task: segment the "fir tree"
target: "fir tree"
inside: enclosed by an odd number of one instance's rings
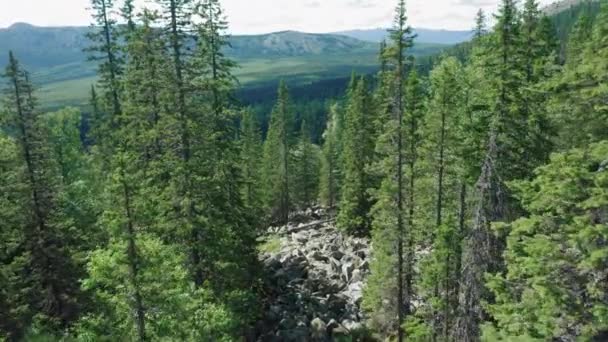
[[[254,114],[249,110],[244,110],[242,113],[240,134],[241,148],[242,171],[243,177],[243,189],[242,191],[245,205],[250,208],[257,209],[261,208],[262,195],[260,187],[261,179],[262,145],[260,128]]]
[[[292,145],[291,133],[293,129],[293,116],[291,112],[289,97],[287,87],[285,83],[281,81],[278,91],[277,102],[272,112],[266,140],[264,144],[264,155],[263,159],[265,199],[265,206],[271,211],[271,216],[283,223],[287,222],[289,213],[291,206],[290,200],[292,195],[290,192],[291,177],[290,172],[292,168],[290,164]]]
[[[99,85],[104,92],[103,97],[106,115],[110,116],[104,120],[104,125],[115,125],[113,118],[121,113],[120,96],[121,98],[121,78],[123,71],[123,60],[120,52],[119,39],[119,35],[116,20],[112,17],[115,5],[113,0],[91,0],[91,8],[94,22],[92,26],[93,30],[88,35],[88,37],[94,45],[87,50],[91,53],[90,59],[99,63],[98,71],[100,78]],[[106,130],[111,127],[105,127]]]
[[[511,340],[515,339],[538,340],[565,339],[603,340],[608,332],[606,296],[608,292],[606,269],[608,261],[606,243],[606,223],[608,178],[606,167],[608,152],[608,145],[605,141],[588,147],[553,155],[549,164],[538,169],[534,180],[513,182],[511,186],[529,213],[511,224],[504,224],[494,227],[499,231],[509,230],[505,259],[507,263],[506,272],[496,273],[489,278],[488,285],[496,299],[490,310],[495,323],[487,323],[484,330],[484,340]]]
[[[392,119],[385,123],[382,135],[377,144],[376,151],[383,156],[378,167],[383,174],[383,181],[375,195],[376,203],[373,210],[373,221],[372,238],[374,245],[374,255],[370,266],[371,270],[364,299],[365,307],[374,313],[376,323],[381,326],[385,333],[397,330],[399,342],[404,340],[402,324],[411,311],[412,288],[407,288],[405,269],[407,256],[404,250],[405,245],[411,232],[406,230],[406,222],[407,218],[405,192],[407,185],[404,177],[405,149],[404,138],[405,128],[405,116],[406,50],[412,46],[413,38],[410,28],[407,24],[405,2],[401,0],[397,5],[394,27],[391,31],[392,46],[388,47],[387,58],[393,78],[391,95],[394,105]],[[397,316],[396,320],[388,318]]]
[[[32,323],[39,329],[66,328],[78,313],[80,292],[76,278],[79,273],[76,263],[72,259],[68,235],[69,223],[61,218],[58,200],[61,187],[58,169],[52,157],[52,149],[49,142],[49,133],[42,115],[37,108],[37,101],[27,71],[23,70],[13,53],[9,51],[9,63],[4,74],[10,85],[4,90],[7,96],[5,105],[6,113],[2,120],[4,129],[15,134],[15,144],[18,149],[18,156],[7,156],[14,164],[17,170],[5,170],[11,174],[15,171],[24,174],[13,179],[20,185],[13,189],[16,193],[8,194],[20,200],[13,217],[8,217],[8,222],[13,222],[23,232],[12,236],[15,247],[8,259],[7,265],[12,283],[26,285],[17,294],[16,303],[8,302],[9,311],[18,309],[14,306],[17,302],[25,310],[21,314],[25,322],[16,323],[26,325]],[[24,332],[17,326],[9,328],[9,334],[18,336]],[[23,269],[14,268],[16,261]],[[12,146],[5,139],[9,152]]]
[[[475,25],[473,37],[476,39],[480,39],[482,37],[487,34],[486,21],[487,21],[485,13],[482,9],[479,9],[476,14],[475,21]]]
[[[313,205],[317,197],[319,185],[319,150],[317,146],[312,144],[310,134],[311,128],[304,119],[301,126],[299,141],[294,152],[294,177],[293,181],[294,203],[301,208],[307,208]]]
[[[323,135],[324,143],[323,142],[319,182],[319,194],[320,202],[327,207],[332,208],[336,205],[338,197],[338,183],[339,163],[340,157],[338,153],[338,143],[337,139],[339,123],[339,105],[336,103],[331,105],[328,117],[327,126]]]
[[[342,156],[344,184],[341,189],[341,197],[337,222],[338,227],[349,232],[359,234],[367,234],[370,226],[370,218],[369,213],[372,203],[367,191],[371,186],[369,177],[366,168],[371,161],[374,148],[373,143],[374,129],[370,99],[365,79],[357,79],[353,76],[347,99],[343,140],[344,147]]]

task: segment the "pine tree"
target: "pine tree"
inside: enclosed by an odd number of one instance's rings
[[[520,25],[519,14],[513,1],[504,0],[497,16],[498,22],[493,36],[488,42],[493,50],[486,57],[492,68],[488,70],[493,84],[492,93],[494,104],[490,121],[484,160],[476,187],[472,226],[463,244],[462,265],[467,265],[463,270],[460,291],[460,312],[455,329],[455,338],[461,340],[478,340],[480,334],[479,325],[488,316],[482,306],[482,301],[489,299],[484,280],[484,274],[500,268],[501,264],[502,241],[494,236],[490,226],[492,222],[508,221],[516,217],[518,211],[512,204],[505,185],[506,181],[521,177],[526,177],[530,172],[525,163],[538,163],[536,159],[521,155],[518,151],[525,151],[529,142],[526,137],[529,131],[525,114],[521,110],[521,95],[519,91],[525,75],[518,50],[520,35]]]
[[[242,191],[245,205],[255,210],[259,210],[262,205],[262,195],[260,187],[261,182],[262,150],[261,132],[256,118],[252,111],[247,109],[242,112],[240,136],[241,146],[241,153],[243,181],[243,189]]]
[[[486,16],[484,11],[480,8],[476,14],[475,23],[475,25],[473,37],[477,40],[487,34],[486,22],[487,20]]]
[[[608,68],[605,58],[608,54],[608,45],[606,41],[608,10],[608,4],[602,2],[600,11],[592,27],[588,16],[582,16],[577,23],[568,44],[568,55],[564,71],[555,81],[552,85],[552,112],[554,112],[560,129],[557,143],[563,150],[573,146],[580,147],[586,146],[590,143],[603,140],[608,137],[606,127],[608,110],[602,99],[606,97],[606,90],[603,85]]]
[[[341,189],[341,197],[337,222],[338,228],[357,234],[368,234],[370,223],[369,213],[372,203],[367,190],[372,186],[366,169],[373,155],[374,145],[373,119],[370,98],[364,78],[357,79],[353,76],[347,98],[343,140],[344,147],[342,156],[344,184]]]
[[[91,7],[94,22],[92,25],[93,30],[87,36],[94,45],[87,50],[91,53],[90,60],[99,62],[98,72],[100,77],[99,86],[104,91],[103,96],[104,112],[107,117],[103,121],[104,128],[101,130],[109,130],[115,123],[113,118],[121,113],[120,96],[121,98],[121,78],[123,71],[123,66],[124,62],[121,56],[119,42],[119,34],[116,21],[112,16],[114,8],[114,0],[91,0]]]
[[[263,165],[264,173],[265,205],[270,211],[272,217],[283,223],[287,222],[289,213],[291,206],[290,200],[292,195],[290,191],[291,176],[290,173],[292,168],[290,164],[292,145],[291,133],[293,129],[293,116],[291,111],[287,85],[283,82],[281,82],[278,89],[277,101],[272,112],[267,137],[264,144],[264,160]]]
[[[323,134],[324,144],[323,142],[319,182],[319,198],[321,203],[329,208],[333,208],[337,204],[338,198],[338,176],[340,168],[339,160],[341,160],[338,149],[339,142],[337,141],[338,131],[340,124],[339,105],[335,103],[331,105],[327,122],[327,126]]]
[[[486,340],[544,340],[561,339],[594,341],[606,339],[608,331],[608,307],[605,300],[608,290],[608,279],[605,271],[608,266],[606,241],[608,202],[608,173],[606,169],[608,152],[608,143],[604,141],[584,148],[553,155],[549,164],[538,168],[534,180],[514,182],[511,186],[529,214],[512,223],[496,226],[497,231],[509,231],[505,254],[506,272],[496,273],[489,278],[488,285],[497,301],[489,307],[494,323],[487,322],[483,333]]]
[[[42,115],[37,108],[37,101],[27,71],[23,70],[13,53],[9,51],[9,63],[4,74],[10,85],[5,89],[6,96],[5,115],[2,120],[4,130],[14,133],[18,156],[12,155],[7,156],[14,164],[15,170],[6,170],[20,186],[6,189],[16,191],[11,195],[20,201],[8,221],[14,223],[22,232],[16,232],[10,229],[15,235],[9,236],[15,246],[3,266],[7,265],[11,285],[25,285],[16,295],[16,303],[8,302],[9,310],[16,310],[20,307],[23,322],[15,322],[16,326],[8,331],[9,335],[20,336],[25,326],[32,323],[36,329],[45,329],[66,328],[75,318],[79,311],[79,301],[80,293],[76,277],[80,274],[71,254],[68,222],[62,219],[58,202],[61,187],[58,169],[52,157],[52,149],[49,142],[49,133]],[[4,141],[10,151],[12,143]],[[17,176],[20,172],[24,176]]]
[[[405,2],[401,0],[397,5],[394,27],[391,31],[392,44],[387,51],[387,64],[390,66],[394,81],[392,82],[393,116],[384,126],[383,133],[377,144],[376,151],[383,156],[378,167],[383,174],[383,181],[375,195],[376,203],[373,210],[372,240],[374,245],[374,252],[370,266],[371,270],[364,298],[364,306],[373,313],[376,324],[381,325],[384,332],[398,331],[398,341],[403,341],[404,335],[402,324],[411,311],[412,288],[407,288],[405,269],[407,256],[404,250],[410,231],[406,230],[406,200],[404,196],[407,186],[404,176],[405,151],[404,134],[406,130],[405,117],[406,50],[412,46],[413,38],[410,28],[407,24]]]
[[[312,206],[318,195],[320,162],[319,159],[319,150],[317,146],[312,144],[310,134],[311,129],[306,120],[303,120],[301,126],[299,141],[294,152],[294,174],[293,181],[294,203],[301,208],[307,208]]]
[[[430,192],[429,200],[421,199],[420,204],[428,207],[427,211],[433,214],[425,217],[433,247],[433,251],[421,265],[421,294],[430,305],[430,309],[422,313],[424,319],[432,328],[434,340],[439,335],[447,342],[451,337],[452,328],[458,305],[458,287],[460,270],[457,266],[460,258],[460,245],[463,232],[462,230],[459,204],[461,195],[460,188],[464,181],[462,150],[463,125],[465,110],[465,86],[462,66],[454,57],[448,57],[432,70],[430,84],[430,97],[423,131],[425,138],[422,156],[422,174],[429,174],[428,180],[421,178],[420,197]]]

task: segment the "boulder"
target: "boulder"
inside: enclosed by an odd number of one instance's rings
[[[350,320],[344,320],[341,325],[345,327],[349,332],[355,332],[360,330],[364,327],[363,326],[361,322],[357,322]]]
[[[342,275],[343,280],[348,283],[352,276],[352,273],[355,268],[354,264],[351,262],[345,262],[347,263],[343,263],[341,267]]]
[[[327,256],[323,255],[320,251],[316,250],[315,250],[307,254],[307,259],[317,261],[323,262],[327,262],[329,260]]]
[[[310,329],[311,333],[311,338],[316,341],[325,341],[327,337],[327,326],[325,322],[319,318],[318,317],[314,319],[313,319],[311,323]]]
[[[354,269],[352,272],[352,274],[350,280],[351,283],[355,283],[360,282],[364,279],[362,277],[361,270],[359,269]]]

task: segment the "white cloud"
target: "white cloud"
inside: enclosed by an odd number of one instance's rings
[[[387,27],[391,22],[396,0],[223,0],[222,3],[226,11],[233,33],[260,33],[284,30],[296,30],[310,32],[326,32],[360,28],[368,28]],[[86,25],[91,21],[87,10],[90,0],[0,0],[0,27],[6,27],[15,22],[26,22],[41,26]],[[491,14],[498,6],[499,0],[409,0],[407,2],[410,24],[416,27],[452,29],[468,29],[472,27],[475,14],[479,6]],[[548,4],[553,0],[540,0],[542,4]],[[151,0],[139,0],[139,6]]]

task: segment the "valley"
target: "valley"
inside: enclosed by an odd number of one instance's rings
[[[316,81],[344,78],[352,72],[370,74],[377,71],[379,43],[361,40],[338,34],[312,34],[290,31],[259,35],[235,36],[230,37],[230,45],[224,48],[226,55],[234,59],[237,64],[234,73],[242,86],[246,88],[255,88],[260,86],[275,85],[281,78],[294,86],[303,86]],[[85,27],[73,27],[53,28],[37,27],[26,24],[16,24],[6,29],[0,29],[0,51],[12,50],[22,58],[24,64],[31,69],[33,82],[38,85],[41,104],[46,109],[56,109],[68,105],[87,108],[90,98],[90,88],[97,80],[96,75],[97,71],[95,62],[88,62],[86,49],[89,43],[85,36],[90,29]],[[414,56],[430,56],[438,53],[450,45],[420,41],[412,51]],[[451,34],[447,32],[436,31],[430,40],[436,42],[438,36]]]

